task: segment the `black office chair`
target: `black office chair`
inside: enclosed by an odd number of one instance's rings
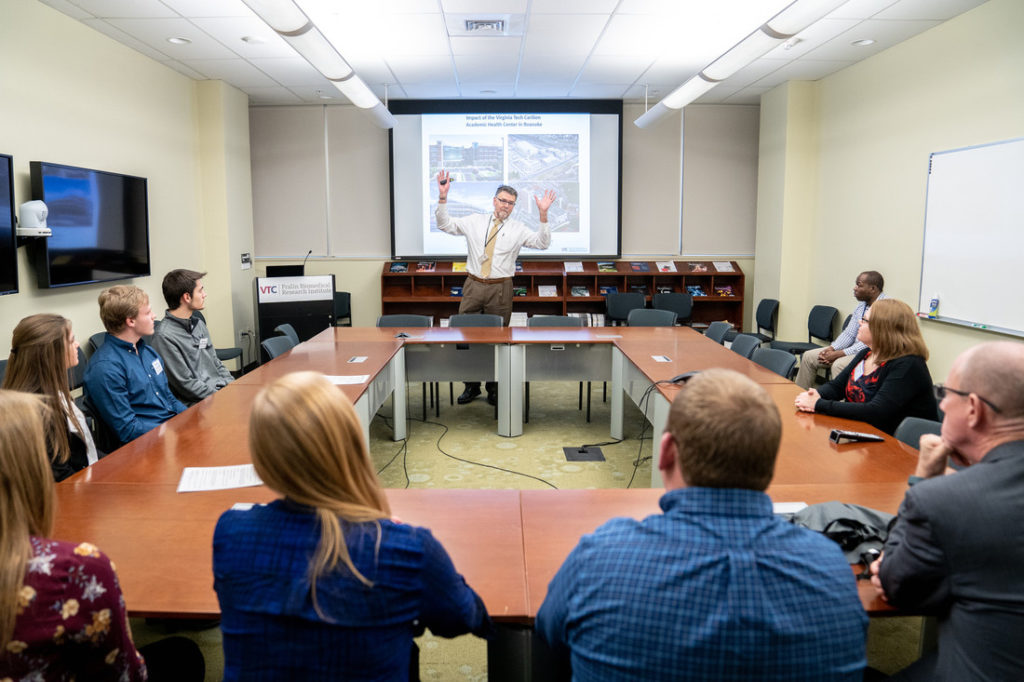
[[[617,323],[626,323],[630,311],[645,307],[646,301],[644,294],[633,292],[625,292],[621,293],[609,293],[606,297],[606,308],[605,321],[607,326],[613,326]]]
[[[760,347],[755,349],[751,357],[752,361],[774,372],[789,380],[796,364],[797,357],[782,350]]]
[[[88,360],[80,345],[77,351],[78,362],[77,365],[68,369],[69,390],[73,391],[83,386],[84,380],[84,376]],[[2,376],[0,376],[0,383],[2,383]]]
[[[769,342],[773,340],[776,329],[777,316],[779,307],[779,301],[775,299],[766,299],[760,301],[755,313],[755,320],[757,331],[751,333],[763,342]],[[732,341],[739,332],[734,330],[726,334],[725,341]],[[768,334],[761,333],[762,330],[768,332]]]
[[[296,331],[292,325],[288,323],[283,323],[274,328],[275,333],[286,336],[291,342],[293,347],[301,343]]]
[[[662,310],[669,310],[675,312],[677,316],[677,322],[682,325],[689,325],[693,307],[692,296],[686,293],[670,292],[668,293],[657,293],[653,295],[652,302],[652,308]]]
[[[377,328],[423,328],[432,326],[432,319],[428,316],[413,314],[391,314],[379,316],[376,323]],[[435,408],[435,415],[439,417],[439,382],[430,382],[430,405]],[[427,407],[427,382],[421,383],[423,394],[423,420],[426,421]]]
[[[832,306],[814,305],[810,311],[807,324],[808,330],[808,342],[789,342],[772,340],[769,347],[799,355],[810,350],[824,346],[813,342],[816,337],[830,343],[835,337],[833,329],[835,320],[838,315],[838,309]]]
[[[266,355],[267,361],[272,360],[292,349],[295,345],[289,337],[282,335],[268,338],[261,342],[261,347]]]
[[[532,328],[583,327],[583,319],[578,317],[557,315],[535,315],[527,319],[527,327]],[[526,381],[525,389],[524,423],[529,423],[530,393],[530,382]],[[590,422],[591,406],[591,382],[587,381],[586,385],[587,389],[587,422]],[[580,381],[579,386],[579,409],[582,410],[583,400],[584,382]]]
[[[498,315],[477,313],[469,314],[457,314],[449,316],[449,327],[502,327],[504,323],[503,317]],[[450,382],[449,386],[450,390],[450,404],[454,406],[454,398],[453,383]],[[497,405],[495,405],[495,418],[497,418]]]
[[[352,326],[351,311],[351,296],[350,292],[334,291],[334,304],[335,326]]]
[[[643,308],[637,308],[630,311],[627,317],[627,325],[631,327],[653,327],[674,326],[677,319],[677,314],[669,310],[659,310]]]
[[[8,361],[7,359],[0,359],[0,385],[2,385],[5,374]]]
[[[754,336],[749,334],[738,334],[734,339],[730,347],[733,351],[745,358],[750,359],[756,349],[761,347],[761,340]]]
[[[120,440],[115,430],[104,421],[99,412],[91,401],[87,393],[83,393],[79,406],[86,418],[87,423],[92,432],[94,443],[98,452],[107,453],[113,452],[123,444]]]
[[[706,337],[720,344],[722,344],[727,333],[732,329],[732,325],[730,323],[722,321],[715,321],[710,323],[704,333]]]
[[[222,363],[239,358],[239,369],[242,369],[243,365],[241,358],[243,353],[243,349],[239,347],[229,347],[225,348],[215,348],[215,353],[217,357]],[[197,310],[192,313],[206,324],[206,319],[202,312]]]
[[[89,339],[86,345],[86,356],[91,359],[92,355],[102,346],[105,341],[106,335],[106,331],[93,334]]]

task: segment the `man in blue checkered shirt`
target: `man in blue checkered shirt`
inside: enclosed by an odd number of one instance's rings
[[[668,492],[659,501],[664,513],[641,520],[613,519],[580,540],[552,581],[535,623],[537,631],[560,654],[570,656],[574,680],[860,680],[864,666],[867,618],[858,597],[855,578],[838,545],[823,536],[773,516],[772,501],[764,492],[772,477],[781,435],[780,413],[764,389],[739,373],[715,368],[694,376],[673,400],[667,431],[661,440],[658,465]]]

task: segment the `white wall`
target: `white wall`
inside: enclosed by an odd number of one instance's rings
[[[252,232],[243,211],[252,202],[248,182],[248,121],[246,96],[230,88],[221,94],[227,121],[221,123],[226,132],[219,154],[227,169],[212,184],[201,154],[200,133],[207,129],[199,111],[210,102],[209,94],[197,94],[197,83],[34,0],[4,0],[0,36],[0,151],[14,155],[16,203],[30,200],[29,161],[41,160],[148,177],[151,261],[153,276],[131,280],[149,293],[155,311],[165,309],[159,285],[165,271],[182,266],[208,271],[218,293],[207,312],[216,345],[235,345],[235,322],[229,302],[218,292],[237,288],[222,256],[227,247],[221,238],[223,223],[208,223],[206,210],[217,204],[236,206],[231,218],[238,233]],[[22,317],[38,312],[56,312],[70,318],[80,340],[101,329],[96,300],[103,284],[40,291],[25,248],[19,248],[19,294],[0,297],[0,355],[7,356],[12,330]],[[241,128],[247,147],[241,150],[233,134]]]

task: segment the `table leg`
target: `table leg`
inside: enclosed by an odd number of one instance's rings
[[[623,415],[624,367],[625,359],[623,353],[616,347],[612,347],[611,403],[610,408],[611,413],[610,434],[612,439],[623,439]]]

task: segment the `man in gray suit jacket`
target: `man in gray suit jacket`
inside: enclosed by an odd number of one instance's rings
[[[939,648],[898,674],[897,679],[946,680],[1010,680],[1024,677],[1024,343],[999,342],[980,345],[961,354],[953,364],[946,384],[935,387],[945,417],[940,436],[928,435],[921,438],[919,464],[880,559],[872,565],[873,582],[886,599],[897,606],[937,616]],[[947,457],[967,467],[957,472],[946,469]]]

